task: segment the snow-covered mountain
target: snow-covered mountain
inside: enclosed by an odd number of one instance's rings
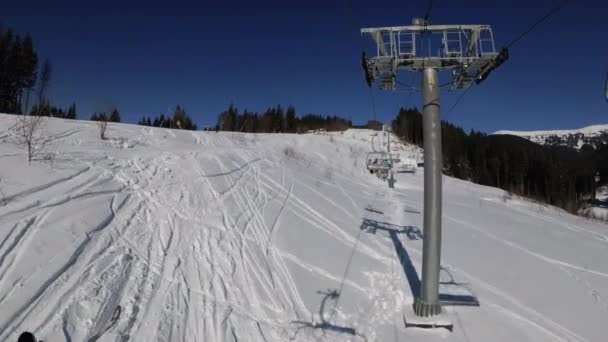
[[[0,341],[16,341],[20,331],[29,330],[45,341],[475,341],[605,341],[608,308],[608,225],[569,214],[562,210],[513,197],[503,191],[448,177],[444,177],[441,293],[476,299],[480,306],[444,306],[444,318],[454,323],[454,330],[405,328],[404,319],[420,286],[423,231],[423,168],[414,174],[398,174],[395,190],[365,170],[365,154],[371,150],[371,131],[359,130],[327,134],[251,134],[180,131],[110,123],[106,140],[100,140],[94,122],[49,119],[45,126],[46,146],[29,166],[23,147],[17,145],[12,131],[16,116],[0,115]],[[417,153],[417,148],[404,146],[400,153]]]
[[[596,147],[603,144],[608,144],[608,125],[593,125],[581,129],[565,130],[530,131],[513,131],[503,130],[492,133],[498,135],[512,135],[519,136],[541,145],[562,146],[567,146],[578,149],[587,144]]]

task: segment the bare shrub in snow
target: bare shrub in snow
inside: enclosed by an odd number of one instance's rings
[[[24,114],[17,117],[17,121],[14,127],[14,131],[18,144],[25,147],[27,150],[29,164],[34,157],[41,153],[48,140],[45,139],[44,124],[46,121],[41,112],[42,105],[45,101],[45,95],[51,79],[51,64],[47,59],[43,65],[40,73],[38,91],[38,108],[37,115],[28,115]]]
[[[106,134],[108,122],[108,118],[106,114],[104,113],[100,113],[100,114],[96,116],[97,121],[97,125],[99,132],[101,141],[106,139]]]
[[[300,157],[298,153],[294,148],[290,146],[286,146],[283,151],[284,155],[289,158],[298,159],[300,159]]]
[[[16,125],[14,127],[14,132],[18,145],[25,147],[27,151],[28,158],[28,162],[31,163],[32,159],[42,152],[47,142],[44,131],[45,117],[41,116],[23,115],[18,116]]]

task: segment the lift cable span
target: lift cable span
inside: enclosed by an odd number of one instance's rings
[[[429,18],[430,18],[430,14],[433,7],[433,0],[429,0],[429,5],[425,15],[424,20],[428,22]]]
[[[537,26],[563,8],[570,0],[564,0],[559,3],[554,7],[548,11],[545,15],[541,17],[535,22],[525,31],[521,34],[515,38],[508,44],[506,46],[507,50],[509,48],[519,41],[528,34],[532,32]]]
[[[558,4],[553,8],[549,10],[546,14],[541,17],[536,21],[527,29],[505,46],[506,56],[508,59],[508,49],[510,48],[530,33],[540,24],[563,8],[570,0],[565,0]],[[460,102],[465,95],[469,91],[467,87],[466,91],[461,94],[455,102],[446,113],[446,115],[452,112]],[[606,88],[605,92],[606,97],[606,101],[608,101],[608,75],[607,73]]]
[[[472,87],[468,87],[464,92],[462,92],[455,102],[446,112],[446,116],[452,112],[460,102],[462,99],[466,94]]]

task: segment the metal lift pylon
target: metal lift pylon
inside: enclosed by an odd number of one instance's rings
[[[411,26],[361,28],[361,34],[372,38],[375,48],[370,58],[364,50],[362,57],[362,63],[368,85],[378,82],[381,89],[391,91],[413,91],[412,87],[398,89],[397,71],[410,71],[422,73],[424,156],[424,232],[421,288],[419,297],[415,299],[412,309],[416,319],[413,325],[423,327],[445,327],[451,330],[451,323],[447,323],[437,317],[442,311],[439,295],[439,279],[441,252],[442,174],[442,157],[439,72],[451,70],[451,90],[463,90],[486,79],[489,74],[508,59],[508,50],[504,48],[497,52],[495,48],[493,34],[489,25],[430,25],[423,19],[414,19]]]

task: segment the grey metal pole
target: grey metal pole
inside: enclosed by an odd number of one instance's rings
[[[390,131],[391,133],[390,129],[387,129],[386,131],[388,135],[387,142],[387,150],[390,155]]]
[[[393,172],[393,161],[391,156],[390,141],[390,139],[391,131],[389,127],[386,131],[388,135],[388,141],[387,145],[388,157],[390,161],[390,165],[389,176],[388,182],[389,188],[394,188],[394,184],[395,182]]]
[[[439,279],[441,252],[441,227],[442,205],[442,155],[439,82],[437,69],[427,68],[423,70],[422,84],[423,94],[424,183],[424,219],[422,276],[420,296],[414,301],[414,310],[417,316],[432,316],[441,313],[441,306],[439,300]]]

